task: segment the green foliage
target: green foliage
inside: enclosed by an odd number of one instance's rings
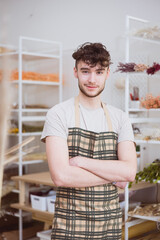
[[[135,179],[135,183],[142,182],[140,181],[144,181],[152,183],[158,183],[156,182],[160,181],[160,159],[157,159],[147,167],[144,168],[143,171],[138,172],[136,175]],[[128,187],[131,188],[132,184],[132,182],[130,182]]]
[[[139,152],[140,150],[140,145],[136,145],[136,152]]]

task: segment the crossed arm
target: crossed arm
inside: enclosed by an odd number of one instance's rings
[[[125,141],[118,144],[118,161],[108,160],[107,161],[101,160],[97,160],[83,157],[79,156],[69,159],[69,155],[68,150],[67,141],[60,137],[50,136],[46,138],[46,150],[49,168],[53,182],[58,186],[71,187],[85,187],[94,186],[116,181],[118,186],[122,188],[126,186],[124,182],[133,181],[136,173],[136,153],[134,143],[129,141]]]

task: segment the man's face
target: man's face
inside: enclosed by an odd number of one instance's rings
[[[78,77],[78,83],[80,91],[86,96],[89,97],[95,97],[99,95],[103,90],[105,86],[105,82],[109,74],[109,71],[107,67],[102,67],[102,66],[98,64],[94,67],[90,67],[89,65],[82,61],[79,61],[77,65],[77,68],[74,68],[74,74],[77,79]]]

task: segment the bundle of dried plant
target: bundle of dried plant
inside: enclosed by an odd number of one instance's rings
[[[115,72],[119,72],[117,71],[122,72],[135,72],[135,68],[134,70],[136,64],[132,62],[130,63],[125,63],[119,62],[119,66],[118,64],[117,69]]]
[[[152,66],[147,69],[147,74],[151,74],[152,75],[156,73],[158,71],[160,71],[160,64],[155,62],[153,64],[153,66]]]
[[[10,164],[11,164],[19,159],[19,148],[25,146],[31,142],[36,138],[34,137],[29,137],[20,144],[18,144],[12,147],[5,152],[5,160],[3,164],[4,166],[5,167]],[[8,181],[3,181],[3,185],[2,189],[1,198],[3,197],[10,192],[15,188],[15,183],[13,181],[7,180]],[[23,152],[23,156],[29,153],[32,153],[35,149],[39,147],[40,146],[33,146],[35,147],[31,147],[24,151]]]
[[[25,146],[35,139],[35,137],[29,137],[20,144],[18,144],[9,149],[5,152],[5,160],[3,164],[5,167],[8,163],[9,164],[13,162],[18,160],[17,159],[19,158],[19,152],[16,151],[19,150],[20,147],[24,147]],[[32,152],[37,148],[40,146],[33,146],[35,147],[28,148],[28,149],[24,151],[22,155],[25,155]]]
[[[0,85],[0,94],[1,98],[0,105],[0,207],[1,205],[1,197],[2,189],[3,173],[3,169],[5,158],[5,151],[7,139],[7,120],[9,117],[10,96],[10,88],[8,72],[9,64],[9,60],[7,56],[7,55],[4,54],[4,56],[2,56],[2,64],[3,74],[2,79]]]
[[[144,216],[159,216],[160,214],[160,203],[153,203],[155,204],[150,204],[142,206],[137,206],[134,210],[129,212],[132,216],[134,214]]]
[[[31,142],[36,138],[34,137],[30,137],[26,139],[21,143],[16,145],[10,148],[4,152],[4,159],[5,159],[1,165],[4,171],[4,167],[8,165],[9,164],[11,164],[19,159],[19,149],[20,147],[24,147],[25,146]],[[23,155],[30,153],[32,153],[35,149],[39,147],[40,146],[34,146],[29,148],[23,152]],[[2,180],[2,185],[1,189],[2,189],[0,193],[0,199],[2,198],[4,194],[3,183],[3,178]],[[9,186],[8,189],[5,185],[5,187],[7,191],[7,193],[11,191],[12,190],[12,186]],[[1,151],[0,154],[2,154]],[[6,195],[6,190],[5,193]]]
[[[14,154],[17,156],[12,156],[11,158],[7,158],[8,154],[14,153],[16,150],[32,141],[33,141],[34,138],[30,138],[26,140],[21,144],[13,147],[7,151],[6,152],[7,141],[7,137],[8,127],[7,123],[9,118],[10,112],[11,99],[10,98],[11,94],[10,85],[10,68],[11,68],[9,55],[7,53],[3,53],[1,56],[2,65],[1,66],[2,70],[1,74],[0,89],[0,98],[1,96],[0,103],[0,209],[1,207],[2,190],[3,182],[4,166],[14,161],[18,158],[18,154]],[[4,34],[5,36],[5,31]],[[33,151],[28,151],[31,152]]]

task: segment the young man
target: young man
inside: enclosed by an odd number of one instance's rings
[[[80,240],[88,239],[105,240],[121,240],[122,214],[119,205],[117,186],[124,187],[126,182],[134,180],[136,172],[136,154],[132,129],[131,125],[128,118],[124,112],[107,104],[101,103],[101,93],[105,87],[105,83],[109,75],[109,67],[111,62],[109,53],[104,45],[100,43],[86,43],[81,46],[72,55],[75,60],[74,76],[78,79],[79,95],[55,106],[48,111],[44,128],[42,135],[42,140],[46,142],[46,149],[50,173],[54,183],[57,187],[57,194],[51,239]]]

